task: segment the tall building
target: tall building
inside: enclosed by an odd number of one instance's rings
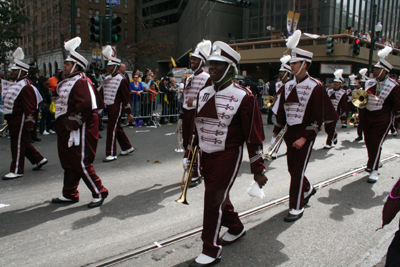
[[[64,60],[67,55],[63,49],[64,41],[71,39],[71,1],[59,0],[13,0],[19,5],[23,5],[27,16],[31,20],[24,26],[23,37],[17,44],[22,47],[25,53],[25,62],[37,62],[41,74],[49,77],[54,74],[55,70],[58,68],[62,69]],[[91,41],[89,31],[91,17],[105,16],[105,0],[87,0],[85,1],[76,1],[75,23],[76,33],[82,40],[81,46],[76,49],[81,54],[91,63],[93,62],[93,57],[92,53],[95,48],[101,49],[100,45]],[[135,0],[120,0],[120,4],[111,10],[113,16],[121,17],[122,21],[120,25],[122,29],[120,34],[122,38],[116,45],[117,55],[121,56],[126,49],[124,49],[135,41]],[[124,61],[123,57],[120,58]]]

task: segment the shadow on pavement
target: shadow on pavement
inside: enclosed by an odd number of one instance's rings
[[[289,260],[289,256],[281,252],[285,245],[277,240],[280,234],[284,232],[291,227],[294,223],[286,223],[282,220],[287,213],[287,210],[286,210],[275,215],[268,220],[248,230],[246,236],[236,243],[223,248],[221,262],[217,266],[223,267],[230,266],[278,266]],[[187,267],[194,259],[175,265],[175,267]],[[225,232],[221,231],[221,235]],[[252,260],[248,260],[250,256]]]
[[[351,215],[354,213],[354,209],[362,209],[366,210],[378,206],[383,206],[389,193],[390,192],[385,192],[381,195],[376,195],[372,189],[374,185],[367,183],[367,176],[364,176],[359,179],[353,182],[342,187],[341,190],[330,188],[328,197],[321,197],[317,200],[323,204],[332,205],[330,217],[331,219],[339,221],[343,221],[345,216]]]
[[[110,200],[106,199],[104,203],[100,208],[101,212],[93,216],[83,218],[73,223],[72,229],[78,229],[86,227],[99,222],[105,217],[112,217],[121,220],[145,214],[149,214],[155,212],[159,209],[165,207],[159,204],[161,202],[166,198],[179,194],[181,191],[179,187],[180,183],[178,184],[174,184],[162,187],[162,184],[154,184],[153,186],[136,191],[128,195],[119,195]]]

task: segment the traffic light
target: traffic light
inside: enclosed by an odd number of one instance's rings
[[[122,21],[120,17],[113,17],[111,20],[111,42],[114,43],[115,43],[121,40],[121,35],[119,34],[121,31],[121,27],[117,24],[120,24]]]
[[[236,5],[239,6],[247,8],[251,7],[251,2],[242,0],[236,0]]]
[[[100,23],[100,18],[98,17],[92,17],[91,19],[90,17],[90,22],[91,26],[89,28],[90,36],[90,40],[100,43],[100,30],[101,32]]]
[[[354,56],[358,56],[360,53],[360,42],[359,38],[355,38],[353,48],[353,54]]]
[[[333,49],[334,45],[334,41],[332,37],[330,35],[326,40],[326,52],[329,57],[334,51]]]

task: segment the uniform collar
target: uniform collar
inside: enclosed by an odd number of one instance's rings
[[[306,74],[299,79],[298,80],[296,76],[295,80],[298,82],[296,83],[300,83],[306,80],[309,76],[308,72],[306,72]]]

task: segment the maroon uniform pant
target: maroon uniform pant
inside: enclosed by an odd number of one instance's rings
[[[299,125],[294,126],[289,126],[287,131],[285,134],[284,139],[287,146],[287,158],[288,170],[290,174],[291,178],[289,197],[289,208],[298,210],[304,208],[304,193],[310,190],[311,186],[305,175],[306,168],[310,157],[314,141],[307,140],[300,150],[293,147],[293,143],[300,138],[305,126]]]
[[[79,191],[77,190],[81,177],[92,193],[93,198],[106,198],[108,194],[108,190],[103,186],[100,178],[98,177],[92,164],[95,158],[98,140],[98,117],[97,113],[94,113],[80,128],[80,144],[76,146],[67,147],[70,136],[70,132],[65,129],[65,123],[61,120],[56,120],[56,130],[58,137],[58,151],[61,164],[64,170],[64,184],[62,192],[64,197],[77,201],[79,200]]]
[[[128,138],[123,130],[121,126],[121,117],[123,109],[122,107],[122,103],[118,104],[120,105],[116,104],[107,106],[108,115],[107,130],[106,151],[106,155],[117,156],[116,141],[120,144],[122,150],[125,151],[131,148],[132,146]]]
[[[365,139],[365,143],[367,148],[368,153],[368,157],[367,168],[374,170],[378,170],[379,160],[380,160],[381,152],[382,145],[390,129],[392,124],[393,116],[391,113],[385,113],[381,111],[375,111],[373,112],[366,110],[363,119],[363,127]]]
[[[236,178],[242,159],[243,148],[239,147],[235,149],[223,151],[210,154],[203,152],[203,171],[205,186],[205,194],[202,237],[203,243],[203,249],[202,253],[211,257],[216,258],[220,256],[222,248],[221,241],[219,234],[221,226],[228,227],[228,232],[234,235],[240,234],[244,227],[239,218],[238,213],[235,212],[232,204],[229,198],[229,192]]]
[[[20,174],[24,174],[24,167],[25,157],[33,164],[37,164],[44,158],[34,147],[28,140],[30,133],[25,129],[24,125],[25,119],[25,114],[17,116],[6,115],[10,137],[11,145],[12,161],[10,169],[10,172]]]
[[[326,144],[327,145],[331,146],[334,139],[337,138],[336,126],[337,122],[338,121],[336,121],[329,123],[325,123],[325,132],[327,133],[327,137]]]
[[[196,111],[195,109],[189,110],[183,108],[182,121],[182,139],[183,148],[186,150],[190,145],[189,143],[195,127],[194,122]],[[199,151],[197,158],[197,163],[196,167],[193,171],[193,177],[197,177],[201,176],[201,171],[202,167],[201,162],[201,154]]]

